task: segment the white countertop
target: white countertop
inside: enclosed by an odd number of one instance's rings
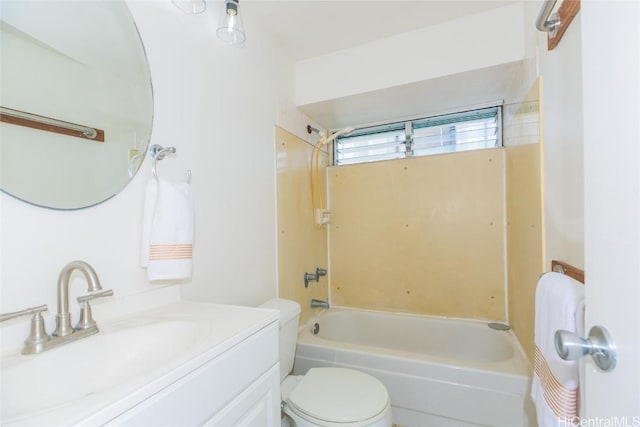
[[[87,351],[90,358],[92,339],[96,346],[101,333],[105,338],[109,334],[133,330],[139,325],[144,329],[149,325],[191,322],[197,324],[197,331],[191,327],[190,331],[197,339],[180,336],[166,336],[155,333],[153,337],[136,339],[137,349],[147,339],[157,341],[148,345],[158,345],[160,353],[167,343],[177,342],[185,348],[171,349],[171,353],[160,363],[151,363],[153,357],[146,353],[149,364],[133,354],[127,364],[127,372],[134,372],[106,387],[100,386],[94,391],[91,384],[85,384],[90,392],[83,396],[48,408],[44,405],[36,412],[3,414],[2,425],[95,425],[104,423],[200,366],[216,357],[278,319],[278,311],[256,308],[178,301],[143,311],[131,313],[105,321],[96,315],[101,332],[98,334],[41,354],[28,356],[2,356],[2,370],[9,369],[18,365],[50,360],[64,365],[64,360],[54,354],[62,349],[69,351],[76,345],[79,352]],[[50,368],[66,371],[70,381],[84,380],[76,375],[73,366],[51,366]],[[37,390],[38,382],[47,379],[39,378],[25,378],[25,387],[32,387]],[[5,399],[12,399],[11,392],[4,388],[2,398],[5,407]],[[118,361],[119,365],[127,355],[127,348],[123,348]],[[96,364],[95,369],[99,371],[110,368]],[[85,378],[90,383],[92,378]]]

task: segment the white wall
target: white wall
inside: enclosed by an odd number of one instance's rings
[[[544,185],[545,265],[549,266],[552,259],[562,260],[580,268],[584,268],[584,207],[583,184],[583,128],[582,105],[582,64],[581,15],[579,12],[557,47],[549,52],[546,46],[546,35],[540,32],[538,37],[539,69],[542,80],[543,166]]]
[[[196,209],[196,233],[193,281],[182,286],[185,298],[224,303],[256,304],[276,295],[276,248],[274,136],[277,113],[277,97],[292,99],[293,63],[246,19],[248,42],[244,48],[234,48],[221,44],[214,35],[219,9],[211,3],[206,14],[194,16],[184,15],[168,1],[132,1],[130,6],[142,36],[150,63],[155,99],[155,112],[152,143],[177,146],[177,157],[164,159],[158,166],[159,173],[167,178],[183,179],[188,168],[192,170]],[[113,289],[118,297],[144,292],[158,285],[148,285],[144,270],[139,267],[140,229],[144,186],[150,175],[148,158],[141,171],[124,191],[105,203],[86,210],[63,212],[37,208],[0,193],[1,236],[0,241],[0,311],[5,312],[46,303],[50,309],[49,323],[55,313],[57,277],[62,266],[74,259],[85,259],[96,269],[104,288]],[[72,283],[72,297],[85,292],[85,285]]]
[[[296,63],[296,105],[303,105],[427,80],[522,60],[524,56],[523,4],[514,4],[485,12],[464,17],[426,28],[397,35],[352,48],[338,51]]]

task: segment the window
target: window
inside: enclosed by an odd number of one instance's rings
[[[501,106],[424,118],[408,121],[356,129],[348,135],[338,137],[334,144],[334,164],[340,165],[401,158],[497,147],[502,145],[501,134]]]

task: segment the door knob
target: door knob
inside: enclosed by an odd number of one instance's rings
[[[604,327],[598,326],[593,326],[590,331],[588,338],[583,338],[572,332],[564,330],[559,330],[555,332],[554,341],[556,350],[559,356],[564,360],[576,360],[586,355],[590,355],[598,367],[604,371],[610,371],[615,367],[617,355],[616,349],[610,334]]]

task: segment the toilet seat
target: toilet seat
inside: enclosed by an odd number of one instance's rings
[[[290,409],[303,418],[317,425],[331,426],[336,424],[359,425],[367,425],[384,416],[390,407],[390,403],[388,393],[384,385],[374,377],[359,371],[341,368],[313,368],[297,383],[287,399]]]

